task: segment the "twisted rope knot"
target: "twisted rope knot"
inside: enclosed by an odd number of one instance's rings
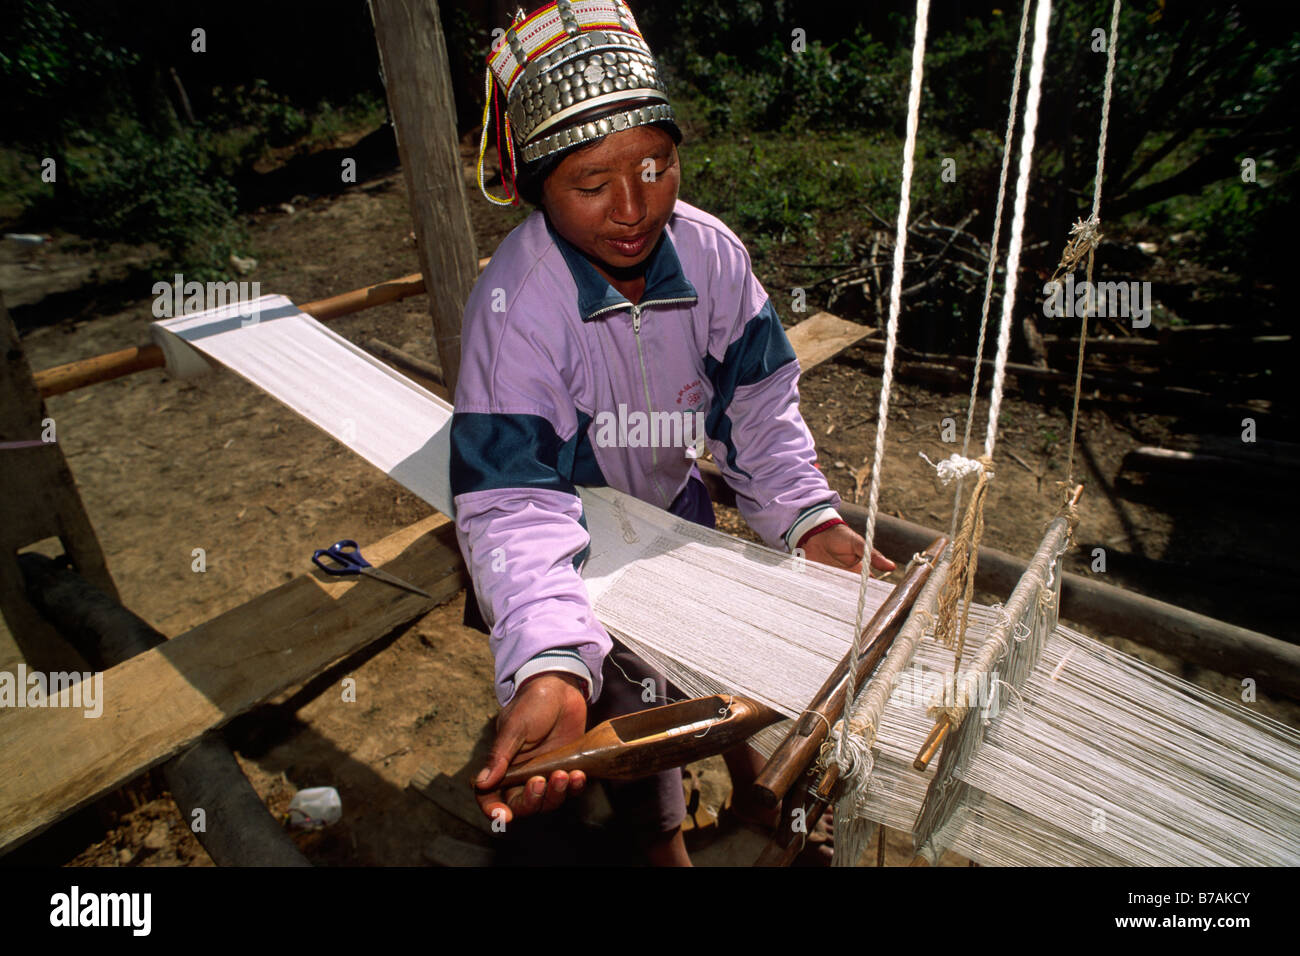
[[[956,453],[951,454],[948,459],[944,459],[937,462],[931,461],[923,451],[918,454],[935,470],[942,485],[946,487],[955,481],[960,481],[971,475],[979,473],[984,469],[983,459],[974,459],[966,458]]]
[[[960,529],[953,543],[953,549],[948,578],[945,582],[936,607],[937,623],[934,636],[947,646],[956,646],[954,669],[958,666],[964,642],[970,605],[973,594],[979,549],[984,527],[983,509],[989,481],[993,478],[992,456],[987,452],[976,460],[980,474],[970,498]],[[956,612],[960,601],[963,609],[959,620]]]
[[[1079,264],[1099,245],[1102,235],[1099,230],[1100,222],[1099,217],[1093,214],[1087,220],[1079,219],[1071,226],[1070,236],[1052,279],[1054,282],[1061,276],[1075,271]]]
[[[1078,508],[1073,499],[1073,480],[1058,481],[1054,483],[1061,501],[1056,515],[1066,518],[1069,530],[1068,537],[1072,540],[1080,517]]]

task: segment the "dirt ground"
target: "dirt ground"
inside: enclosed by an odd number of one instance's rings
[[[428,506],[232,373],[183,384],[153,370],[48,400],[48,409],[125,604],[171,637],[308,570],[311,551],[343,537],[372,542],[430,513]],[[283,815],[296,789],[334,785],[343,797],[344,819],[329,829],[295,837],[313,862],[324,865],[425,865],[446,860],[446,838],[481,847],[492,845],[481,827],[446,811],[407,786],[422,769],[465,779],[479,764],[495,709],[487,642],[460,625],[464,594],[334,671],[357,678],[359,706],[344,706],[333,693],[261,708],[227,728],[247,774],[274,813]],[[1107,581],[1284,638],[1296,637],[1280,605],[1298,568],[1280,545],[1291,518],[1248,494],[1197,493],[1147,502],[1123,497],[1116,490],[1124,454],[1138,445],[1166,442],[1186,427],[1179,416],[1084,408],[1077,474],[1088,485],[1070,570],[1086,574],[1094,546],[1108,551]],[[396,172],[334,197],[293,197],[289,206],[257,212],[250,223],[261,289],[305,302],[418,270],[403,180]],[[211,865],[158,783],[148,775],[37,839],[21,852],[27,860],[68,865]],[[998,472],[988,500],[985,543],[1022,555],[1032,552],[1051,507],[1050,484],[1063,477],[1068,410],[1031,401],[1013,389],[1004,405]],[[902,383],[894,392],[881,503],[883,511],[932,527],[946,527],[951,505],[918,453],[937,459],[954,450],[938,439],[944,418],[964,419],[965,397]],[[801,388],[804,414],[816,437],[824,472],[849,501],[874,435],[879,382],[869,350],[856,347],[805,375]],[[16,311],[29,361],[35,370],[149,340],[149,286],[142,281],[137,299],[107,312],[92,301],[61,317],[59,299]],[[423,297],[337,319],[331,326],[356,343],[378,338],[423,358],[434,359]],[[698,826],[690,836],[698,862],[748,863],[759,837],[724,819],[724,827]],[[1117,646],[1225,695],[1240,697],[1240,675],[1214,674],[1119,640]],[[518,216],[473,202],[480,256],[494,248]],[[727,799],[726,773],[715,760],[700,768],[702,823]],[[1262,695],[1253,707],[1300,727],[1300,706]],[[888,863],[905,866],[912,857],[905,834],[890,834]],[[207,552],[206,573],[191,570],[194,547]],[[727,512],[722,526],[737,531],[737,516]],[[761,276],[774,294],[779,277]]]

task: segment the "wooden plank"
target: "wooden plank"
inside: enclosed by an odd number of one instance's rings
[[[787,335],[799,361],[801,370],[805,372],[825,361],[864,338],[875,333],[876,329],[844,320],[827,312],[817,312],[788,330]]]
[[[490,867],[495,863],[496,851],[491,848],[458,840],[444,834],[436,837],[431,844],[422,853],[430,862],[443,867]]]
[[[469,779],[459,779],[452,777],[432,766],[424,766],[412,777],[409,787],[432,802],[445,812],[467,824],[486,833],[492,833],[491,821],[485,817],[474,796],[473,786]]]
[[[455,596],[467,584],[452,521],[435,514],[364,548],[369,561],[433,594],[432,601],[373,580],[332,578],[318,572],[291,581],[103,673],[103,715],[90,720],[79,707],[4,708],[0,719],[0,852],[30,837],[72,811],[180,751],[213,728],[319,672],[327,666]]]
[[[370,6],[390,107],[417,240],[417,247],[426,288],[438,292],[427,296],[438,360],[448,392],[455,393],[460,361],[460,330],[463,308],[477,276],[476,242],[463,183],[449,63],[437,0],[371,0]]]

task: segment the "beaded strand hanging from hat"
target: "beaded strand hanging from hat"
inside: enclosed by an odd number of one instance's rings
[[[518,204],[518,157],[528,164],[573,146],[640,125],[675,120],[658,68],[624,0],[557,0],[527,15],[518,10],[511,25],[493,46],[487,60],[483,129],[477,166],[479,186],[485,197],[497,205]],[[491,196],[483,179],[489,125],[496,118],[498,155],[507,198]],[[505,133],[505,154],[501,146],[501,131]],[[499,100],[505,99],[504,118]]]

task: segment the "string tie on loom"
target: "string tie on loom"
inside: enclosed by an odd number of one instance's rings
[[[1102,235],[1099,230],[1100,222],[1098,215],[1093,214],[1086,220],[1080,218],[1072,225],[1069,239],[1051,281],[1055,281],[1062,275],[1074,272],[1080,263],[1099,245]]]
[[[952,556],[949,573],[937,603],[935,637],[945,645],[956,649],[954,671],[958,667],[964,643],[984,525],[983,508],[989,481],[993,478],[992,457],[986,454],[977,459],[978,477],[959,530],[952,547]],[[957,620],[956,610],[959,600],[964,604],[961,619]]]
[[[1025,711],[1025,702],[1020,690],[1011,683],[1000,678],[994,678],[993,684],[999,691],[999,696],[1003,687],[1011,692],[1011,701],[1018,716],[1024,717]],[[985,709],[982,718],[984,726],[988,726],[1000,708],[994,711],[994,705],[999,698],[993,698]]]
[[[727,697],[727,703],[718,709],[719,719],[725,721],[734,705],[735,696],[729,694]],[[698,739],[705,738],[715,724],[711,723],[700,732],[694,735]]]
[[[855,812],[862,812],[862,803],[866,797],[866,787],[874,767],[874,758],[867,738],[852,726],[846,727],[845,720],[837,721],[831,733],[821,746],[817,764],[825,768],[832,760],[838,765],[843,794],[855,794]]]

